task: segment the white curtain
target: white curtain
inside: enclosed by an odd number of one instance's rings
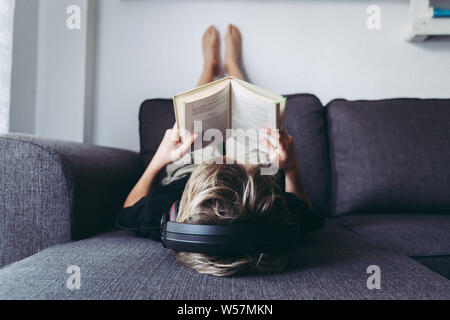
[[[10,96],[11,73],[12,59],[12,46],[13,24],[15,0],[0,0],[0,134],[9,132],[9,118]]]

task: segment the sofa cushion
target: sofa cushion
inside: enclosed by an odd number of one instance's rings
[[[322,104],[315,96],[307,94],[288,95],[287,108],[285,119],[285,125],[288,132],[295,137],[296,150],[303,175],[305,187],[317,212],[324,215],[328,209],[328,197],[329,171],[323,110]],[[148,165],[157,149],[166,129],[172,128],[175,119],[172,100],[166,99],[146,100],[141,107],[139,116],[140,126],[141,161],[144,168]]]
[[[242,299],[246,300],[261,299],[450,299],[450,282],[443,277],[429,270],[417,262],[401,254],[382,250],[337,224],[332,224],[311,235],[295,255],[293,264],[283,273],[271,275],[238,276],[222,278],[200,274],[175,261],[172,251],[164,249],[161,244],[147,239],[135,238],[130,233],[121,231],[105,234],[91,239],[55,246],[0,270],[0,299],[167,299],[171,300],[184,299],[209,299],[213,300],[230,299]],[[65,272],[70,265],[79,265],[81,273],[81,290],[70,290],[65,286],[69,275]],[[381,290],[369,290],[365,284],[369,276],[366,269],[371,265],[378,265],[381,270]]]
[[[371,242],[403,253],[409,256],[427,256],[450,255],[450,215],[435,214],[367,214],[365,215],[353,215],[339,218],[338,221]]]
[[[406,213],[419,212],[435,213],[450,212],[450,100],[438,99],[395,99],[375,101],[348,101],[340,99],[332,101],[327,107],[327,115],[332,181],[331,214],[336,216],[347,213],[367,213],[378,212],[391,213],[402,212]]]

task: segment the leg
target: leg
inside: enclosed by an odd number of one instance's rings
[[[204,65],[202,73],[199,81],[198,86],[201,86],[214,81],[215,77],[219,74],[220,68],[220,41],[218,32],[214,26],[210,26],[206,31],[203,37],[203,43]]]
[[[225,69],[228,75],[233,76],[239,79],[244,80],[244,73],[241,68],[242,50],[242,39],[241,34],[237,27],[230,24],[227,29],[226,42]]]

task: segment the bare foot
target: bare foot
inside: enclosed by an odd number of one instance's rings
[[[237,27],[231,24],[227,27],[227,32],[225,40],[226,42],[225,67],[226,72],[229,74],[235,73],[237,69],[240,70],[240,66],[242,50],[242,39],[241,34]]]
[[[204,64],[204,69],[212,72],[214,76],[218,75],[220,71],[220,39],[219,34],[217,30],[214,26],[210,26],[206,31],[204,35],[202,40],[203,44]]]

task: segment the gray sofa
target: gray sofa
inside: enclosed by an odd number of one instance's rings
[[[358,101],[334,100],[324,107],[313,95],[297,94],[288,97],[286,128],[294,137],[305,184],[317,212],[328,218],[323,229],[309,236],[295,254],[291,265],[281,274],[242,276],[223,278],[201,275],[177,263],[171,251],[163,249],[159,242],[135,237],[133,233],[114,228],[114,219],[125,197],[154,153],[165,129],[173,124],[173,111],[170,100],[158,99],[145,101],[140,110],[141,153],[65,142],[50,141],[26,135],[13,134],[0,136],[0,299],[450,299],[450,134],[450,100],[397,99],[374,101]],[[73,290],[68,288],[68,266],[80,267],[81,288]],[[369,277],[368,268],[375,265],[380,269],[380,289],[368,289],[367,282]]]

